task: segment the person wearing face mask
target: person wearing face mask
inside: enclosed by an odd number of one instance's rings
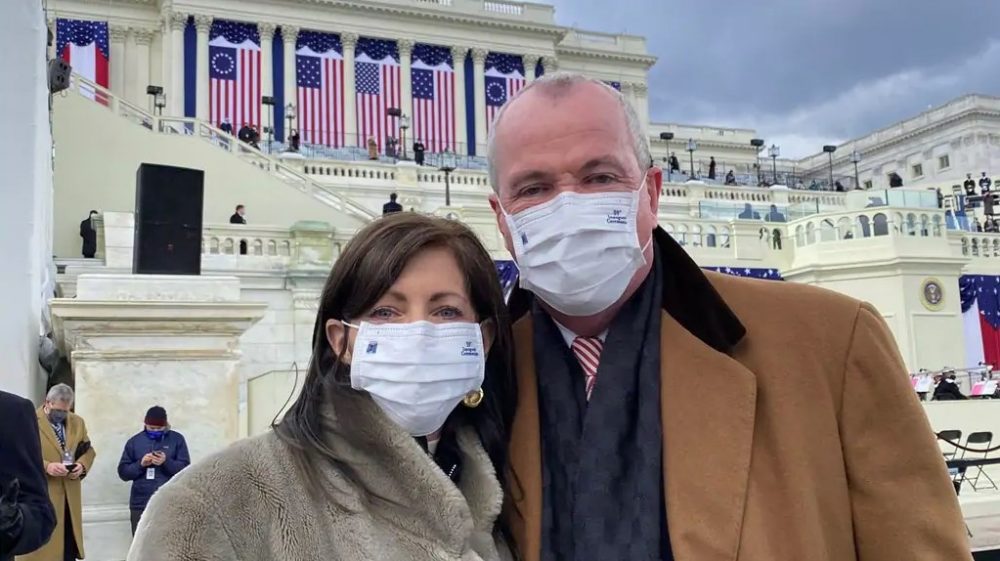
[[[509,530],[498,518],[505,493],[500,478],[505,473],[510,422],[514,415],[516,387],[511,367],[510,328],[495,264],[474,233],[459,222],[412,213],[394,213],[372,222],[356,234],[337,259],[320,297],[309,368],[300,395],[271,432],[236,444],[186,469],[152,497],[140,523],[127,559],[135,561],[210,559],[217,561],[319,559],[334,561],[432,560],[493,561],[507,557]]]
[[[132,534],[135,534],[137,525],[151,497],[161,487],[191,463],[186,441],[181,433],[171,430],[168,423],[166,410],[160,406],[153,406],[146,412],[143,430],[133,436],[126,442],[118,467],[118,474],[121,480],[132,482],[129,505],[130,509]]]
[[[656,223],[663,172],[651,164],[647,138],[633,108],[620,93],[597,80],[574,74],[552,73],[533,81],[510,99],[494,120],[488,147],[493,206],[502,235],[520,270],[520,288],[510,296],[519,394],[511,441],[507,519],[523,561],[650,559],[813,561],[968,560],[971,556],[957,500],[926,417],[917,400],[889,330],[873,306],[805,285],[744,279],[706,272]]]
[[[49,498],[55,510],[56,525],[49,542],[29,555],[17,557],[18,561],[58,561],[84,559],[84,548],[82,514],[82,481],[89,472],[96,456],[83,418],[71,412],[75,396],[72,388],[65,384],[58,384],[49,389],[44,404],[35,411],[39,428],[43,464],[47,478]]]

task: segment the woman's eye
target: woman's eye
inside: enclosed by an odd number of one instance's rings
[[[462,317],[462,312],[456,308],[449,307],[441,309],[437,312],[439,316],[444,319],[457,319]]]
[[[376,319],[391,319],[394,314],[392,310],[388,308],[376,308],[370,313],[370,317]]]

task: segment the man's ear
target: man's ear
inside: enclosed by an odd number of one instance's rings
[[[495,214],[497,226],[504,240],[505,247],[510,255],[516,260],[511,239],[511,234],[508,227],[507,221],[505,220],[503,211],[497,193],[491,193],[488,198],[491,207]]]
[[[348,328],[342,321],[331,319],[325,323],[325,332],[328,343],[334,356],[338,357],[339,361],[345,364],[350,364],[351,360],[351,349],[346,347],[349,333]],[[343,356],[339,355],[343,349]]]

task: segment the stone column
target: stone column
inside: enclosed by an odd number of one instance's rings
[[[462,46],[452,46],[451,50],[455,82],[455,116],[456,152],[462,155],[469,155],[468,145],[466,103],[465,62],[468,47]]]
[[[341,38],[344,62],[344,103],[345,107],[344,116],[345,137],[347,146],[365,146],[364,140],[358,138],[358,134],[356,114],[355,56],[355,50],[359,36],[355,33],[342,33]]]
[[[179,117],[184,115],[184,32],[187,22],[187,14],[172,12],[169,17],[169,47],[165,41],[164,50],[170,52],[170,86],[164,88],[167,96],[167,115]]]
[[[522,57],[525,70],[525,77],[528,82],[532,81],[536,79],[536,67],[540,58],[538,55],[528,54]]]
[[[261,44],[261,96],[274,96],[273,79],[273,38],[277,27],[273,23],[258,23],[258,28]]]
[[[412,88],[412,74],[411,70],[412,54],[414,46],[414,41],[407,39],[401,39],[397,41],[400,58],[401,72],[401,111],[405,115],[413,119]],[[417,139],[410,140],[411,143]]]
[[[150,68],[151,64],[150,47],[153,37],[154,31],[148,29],[132,28],[130,35],[135,44],[134,54],[128,57],[132,61],[127,70],[133,77],[130,81],[132,88],[131,101],[140,107],[146,107],[151,113],[153,109],[146,93],[146,88],[150,83]]]
[[[558,70],[558,60],[554,57],[547,56],[542,58],[542,63],[545,74],[549,74]]]
[[[475,149],[477,155],[482,155],[482,147],[486,145],[487,137],[486,106],[485,91],[485,70],[484,66],[488,53],[487,49],[477,48],[472,48],[472,54],[474,77],[474,99],[475,121]]]
[[[299,28],[294,26],[286,25],[282,25],[281,28],[284,47],[283,51],[284,67],[284,104],[292,103],[295,107],[297,116],[298,109],[297,98],[296,51],[297,39]],[[285,130],[285,141],[287,142],[290,131]],[[298,128],[297,119],[293,124],[293,128]],[[285,124],[287,125],[287,114]]]
[[[196,33],[196,117],[207,122],[210,117],[210,108],[209,104],[210,94],[209,39],[213,17],[205,15],[199,15],[194,18]]]
[[[644,130],[648,135],[649,124],[648,87],[646,83],[637,82],[633,84],[634,103]]]
[[[116,24],[109,24],[109,43],[110,90],[116,95],[121,98],[125,98],[125,93],[126,67],[127,63],[126,44],[127,26]]]
[[[114,467],[127,439],[141,429],[143,411],[155,403],[167,408],[172,427],[184,435],[194,462],[238,439],[240,336],[266,313],[267,304],[240,302],[240,281],[234,277],[85,274],[78,277],[75,299],[53,299],[51,309],[58,346],[69,356],[75,377],[76,411],[86,420],[100,466],[89,474],[84,485],[83,512],[85,547],[94,559],[124,559],[131,540],[128,504],[129,486],[119,480]]]

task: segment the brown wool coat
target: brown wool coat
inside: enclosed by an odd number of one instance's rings
[[[367,395],[343,389],[333,390],[324,420],[323,439],[344,464],[319,466],[317,474],[330,492],[329,498],[313,492],[292,460],[287,446],[272,432],[240,442],[189,467],[155,493],[141,521],[127,559],[134,561],[495,561],[501,557],[491,532],[502,505],[502,491],[486,452],[472,430],[459,430],[459,446],[464,454],[461,480],[457,487],[408,434],[390,422]]]
[[[678,561],[958,561],[971,559],[958,502],[928,422],[913,392],[893,338],[875,309],[839,294],[793,283],[744,279],[702,272],[663,231],[656,232],[665,279],[661,339],[661,387],[659,396],[663,429],[665,504],[674,558]],[[542,526],[542,486],[537,377],[534,367],[531,318],[527,314],[514,325],[520,399],[512,434],[510,494],[505,510],[523,561],[539,561]]]
[[[65,544],[65,521],[66,503],[70,506],[71,521],[78,551],[81,559],[84,558],[84,547],[82,518],[81,479],[72,480],[67,477],[53,477],[46,474],[49,496],[55,508],[57,524],[48,543],[31,554],[17,557],[16,561],[63,561]],[[62,450],[55,432],[41,407],[36,412],[39,428],[43,461],[43,467],[51,462],[62,463]],[[73,452],[81,442],[90,440],[83,418],[70,412],[66,421],[66,435],[67,449]],[[96,457],[96,451],[92,448],[77,461],[84,466],[85,473],[89,473]]]

